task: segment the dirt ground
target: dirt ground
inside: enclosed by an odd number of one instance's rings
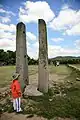
[[[13,113],[6,113],[6,112],[1,116],[0,120],[48,120],[42,117],[37,117],[36,115],[32,116],[34,117],[28,118],[28,115],[25,115]]]
[[[28,115],[24,115],[20,114],[18,115],[14,113],[9,114],[11,113],[4,113],[0,119],[1,120],[48,120],[45,118],[36,116],[35,114],[34,117],[28,118]],[[72,119],[66,118],[54,117],[56,118],[50,119],[53,120],[70,120]]]

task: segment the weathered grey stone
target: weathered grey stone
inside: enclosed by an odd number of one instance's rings
[[[19,81],[20,81],[22,90],[23,90],[27,83],[28,84],[29,84],[28,71],[28,67],[27,56],[26,41],[26,31],[25,24],[21,22],[17,24],[17,28],[15,29],[17,29],[16,34],[16,72],[20,74]]]
[[[24,93],[25,98],[27,96],[42,96],[44,94],[42,93],[37,90],[37,86],[35,85],[29,85],[27,86],[26,87]]]
[[[39,91],[44,92],[44,93],[48,92],[48,82],[49,78],[48,69],[48,52],[47,39],[47,35],[46,24],[44,20],[40,19],[38,20],[39,32],[39,64],[38,71],[39,69],[38,82],[38,87]]]
[[[80,78],[76,78],[76,81],[80,81]]]

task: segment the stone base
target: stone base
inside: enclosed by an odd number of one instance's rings
[[[37,86],[32,84],[33,85],[30,85],[26,86],[24,93],[24,96],[40,96],[44,94],[42,93],[37,90]]]

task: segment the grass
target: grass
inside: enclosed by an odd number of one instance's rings
[[[57,74],[59,76],[67,76],[64,79],[64,84],[57,83],[56,85],[53,85],[53,87],[49,89],[48,93],[43,95],[44,96],[33,97],[23,98],[24,102],[22,103],[22,107],[24,110],[23,114],[28,114],[33,115],[35,114],[39,116],[42,116],[48,119],[49,120],[56,117],[68,118],[68,117],[73,119],[71,120],[74,120],[76,117],[76,120],[80,120],[80,82],[78,81],[76,81],[76,77],[80,77],[80,73],[77,73],[73,70],[64,65],[62,65],[57,67],[53,66],[49,66],[49,73],[52,74]],[[9,82],[8,79],[9,75],[10,77],[12,73],[15,69],[14,65],[9,67],[4,67],[0,68],[0,77],[1,77],[5,79]],[[4,105],[1,105],[0,103],[0,108],[3,108],[4,110],[5,111],[12,112],[12,104],[8,98],[6,102]],[[36,66],[29,66],[29,75],[36,75],[36,74],[38,71],[38,67]],[[2,83],[4,84],[5,81],[2,81],[1,80],[0,85]],[[2,73],[1,75],[1,71],[4,71]],[[7,71],[7,75],[5,71]],[[5,77],[6,75],[7,79]],[[69,81],[71,82],[66,82]],[[0,78],[0,80],[2,79]]]
[[[16,67],[15,69],[15,66],[2,66],[4,67],[0,67],[0,87],[5,87],[10,84],[10,83],[12,80],[12,75],[15,71]],[[29,75],[33,75],[37,73],[38,71],[38,66],[29,66]]]
[[[0,67],[0,87],[5,87],[10,84],[11,80],[12,82],[12,76],[11,78],[12,75],[15,71],[15,66],[2,66],[4,67]],[[62,65],[57,67],[53,66],[49,66],[49,73],[51,74],[55,73],[54,74],[62,75],[66,75],[70,72],[69,68],[68,68],[64,65]],[[32,75],[36,75],[37,72],[38,74],[38,67],[39,66],[35,65],[36,66],[32,65],[28,67],[29,72],[29,76]],[[68,70],[69,70],[69,71],[68,72]]]
[[[63,118],[66,117],[73,118],[71,117],[76,118],[78,118],[80,120],[80,116],[79,111],[80,113],[80,106],[79,108],[80,104],[80,99],[79,99],[74,95],[70,96],[69,94],[69,92],[65,98],[58,96],[60,97],[56,97],[51,100],[53,101],[49,101],[49,99],[53,97],[46,95],[43,96],[45,97],[33,97],[29,99],[33,99],[31,100],[36,101],[35,104],[32,105],[33,109],[31,110],[29,110],[30,108],[26,110],[26,112],[30,113],[29,112],[33,114],[34,113],[40,116],[40,115],[47,118],[48,119],[50,119],[56,117],[56,116],[63,117]]]
[[[53,92],[50,92],[54,90],[49,89],[51,90],[47,93],[49,94],[44,94],[44,96],[36,97],[29,97],[26,99],[24,100],[27,102],[23,102],[22,107],[24,109],[23,114],[28,114],[33,115],[35,114],[39,116],[42,116],[48,119],[49,120],[56,117],[68,118],[72,118],[72,120],[74,120],[75,117],[77,119],[75,120],[80,120],[80,90],[78,87],[77,89],[73,87],[69,88],[71,89],[67,89],[67,87],[65,91],[66,95],[65,97],[61,96],[57,96],[55,97],[53,96],[57,94]],[[5,104],[5,106],[4,111],[8,110],[8,112],[12,112],[12,103],[11,103],[7,101],[7,103],[8,103],[10,104]],[[52,101],[49,100],[52,99]]]
[[[80,83],[75,82],[76,74],[76,72],[75,71],[71,71],[70,74],[68,72],[68,77],[67,77],[63,80],[67,79],[65,80],[72,80],[70,81],[74,83],[73,84],[67,83],[69,84],[65,83],[63,86],[63,84],[58,87],[57,85],[52,87],[52,88],[49,89],[48,94],[44,94],[44,96],[36,97],[28,97],[27,107],[28,106],[29,106],[26,110],[25,105],[26,104],[22,105],[25,106],[22,108],[25,108],[24,113],[24,114],[28,113],[32,114],[36,114],[40,116],[42,116],[48,119],[49,120],[56,117],[68,118],[72,118],[72,120],[74,120],[76,117],[76,120],[80,120]],[[60,90],[61,94],[60,96],[59,92]]]
[[[5,87],[9,84],[12,79],[12,77],[11,77],[13,72],[15,71],[15,66],[6,66],[8,67],[4,66],[6,67],[2,66],[4,67],[0,67],[0,87]]]
[[[56,67],[53,65],[54,66],[50,65],[49,68],[49,73],[53,74],[62,75],[66,75],[70,74],[71,71],[70,68],[66,67],[65,65],[61,65],[57,67]]]

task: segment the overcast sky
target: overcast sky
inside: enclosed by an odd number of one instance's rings
[[[48,48],[48,54],[49,58],[52,58],[58,56],[80,56],[80,0],[39,0],[29,0],[31,1],[23,0],[0,0],[0,49],[8,50],[12,50],[15,51],[16,49],[16,26],[18,22],[22,22],[25,23],[26,27],[26,35],[28,54],[31,58],[38,58],[38,18],[43,19],[46,21],[47,27]]]

